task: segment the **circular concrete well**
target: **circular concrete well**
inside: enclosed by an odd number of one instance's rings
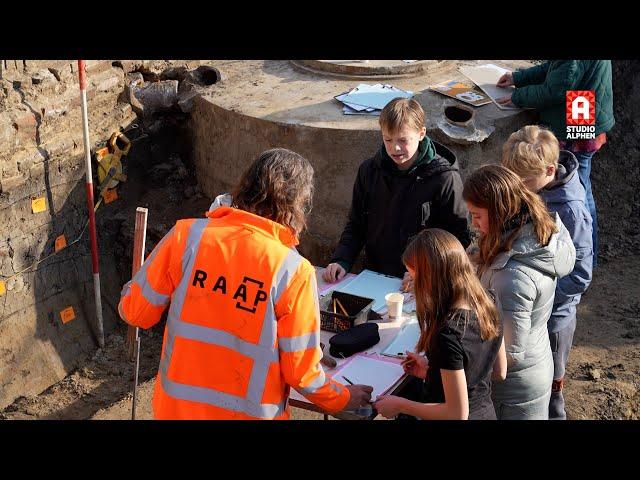
[[[527,61],[431,61],[373,60],[366,62],[359,60],[318,60],[314,61],[218,61],[209,63],[218,69],[224,81],[213,84],[196,100],[190,121],[194,161],[201,189],[212,198],[231,189],[238,180],[243,170],[264,150],[275,147],[285,147],[300,153],[310,160],[316,172],[314,208],[310,215],[308,232],[302,238],[300,249],[313,263],[323,264],[328,260],[344,226],[351,201],[353,185],[359,165],[374,154],[382,143],[377,116],[343,115],[342,104],[333,98],[363,83],[383,83],[414,92],[414,98],[426,109],[427,135],[452,149],[458,158],[464,178],[467,171],[480,165],[499,161],[502,144],[512,132],[533,121],[531,112],[518,110],[501,110],[492,104],[472,109],[474,118],[464,128],[445,121],[444,112],[448,106],[466,107],[463,103],[429,90],[429,86],[451,80],[470,83],[458,70],[459,66],[492,63],[511,69],[530,66]]]

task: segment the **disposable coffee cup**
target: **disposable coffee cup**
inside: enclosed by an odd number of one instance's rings
[[[402,317],[404,296],[400,293],[394,292],[395,293],[390,293],[385,296],[386,303],[387,305],[389,318],[394,320]]]

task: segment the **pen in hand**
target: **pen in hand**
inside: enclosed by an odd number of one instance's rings
[[[409,352],[406,352],[406,357],[402,360],[401,365],[405,368],[409,368],[413,363],[414,365],[415,361],[409,354]]]
[[[344,376],[342,376],[343,379],[351,385],[354,385],[354,383],[350,380]]]

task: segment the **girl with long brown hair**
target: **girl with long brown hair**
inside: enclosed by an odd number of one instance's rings
[[[425,381],[413,399],[390,396],[380,397],[375,405],[379,413],[387,417],[404,414],[424,419],[496,419],[490,393],[492,372],[503,378],[506,373],[506,359],[502,337],[502,330],[495,307],[480,283],[462,245],[452,234],[440,229],[425,229],[407,247],[403,256],[403,261],[414,281],[418,319],[421,333],[416,348],[417,353],[409,352],[403,364],[407,373]]]
[[[534,193],[530,192],[515,173],[500,165],[487,165],[473,172],[465,182],[463,194],[472,218],[472,223],[479,233],[478,271],[482,285],[495,295],[497,308],[504,325],[504,337],[508,365],[506,381],[494,383],[492,395],[498,419],[547,419],[553,372],[552,355],[547,332],[547,323],[553,307],[557,278],[567,275],[573,268],[575,260],[575,248],[568,232],[556,214],[555,219],[549,214],[543,201]]]

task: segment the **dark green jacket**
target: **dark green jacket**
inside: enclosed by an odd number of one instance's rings
[[[518,70],[513,73],[513,80],[516,88],[512,95],[512,101],[516,106],[536,108],[539,112],[541,122],[549,127],[560,140],[566,139],[566,90],[594,90],[596,97],[596,135],[610,130],[615,124],[613,109],[612,74],[611,60],[557,60],[548,62],[523,70]]]

